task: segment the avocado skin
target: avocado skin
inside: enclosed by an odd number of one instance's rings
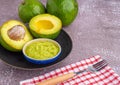
[[[36,15],[45,13],[45,8],[43,4],[38,0],[24,0],[24,2],[23,3],[19,5],[18,9],[18,13],[20,18],[24,23],[28,23],[32,17],[36,16]]]
[[[61,30],[53,34],[47,34],[49,35],[43,34],[39,34],[32,30],[30,30],[32,34],[35,38],[47,38],[54,39],[60,34]]]
[[[77,15],[78,11],[78,5],[77,0],[47,0],[47,5],[46,6],[47,12],[56,16],[60,18],[62,22],[63,26],[65,26],[69,25],[73,22]]]

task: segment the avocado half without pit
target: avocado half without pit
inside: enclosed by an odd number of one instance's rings
[[[1,45],[5,48],[10,51],[15,51],[13,52],[17,51],[21,51],[24,44],[29,41],[33,39],[31,35],[28,30],[24,24],[16,20],[11,20],[9,21],[8,21],[2,24],[4,25],[1,26],[0,35],[1,40],[0,38]]]
[[[33,36],[37,38],[48,38],[53,39],[57,38],[57,37],[59,34],[62,28],[62,24],[61,20],[57,17],[53,15],[47,14],[41,14],[39,15],[38,15],[34,17],[31,19],[29,24],[30,30]]]

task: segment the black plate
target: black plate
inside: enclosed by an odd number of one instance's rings
[[[23,52],[15,53],[17,52],[12,52],[8,51],[1,46],[0,47],[0,59],[6,63],[12,66],[24,69],[34,69],[46,67],[57,63],[61,61],[62,60],[67,57],[67,56],[70,52],[72,48],[72,41],[68,34],[63,30],[62,30],[60,34],[55,40],[60,44],[62,48],[62,52],[60,58],[54,62],[49,64],[43,65],[41,65],[33,64],[24,59],[24,57],[22,53]]]

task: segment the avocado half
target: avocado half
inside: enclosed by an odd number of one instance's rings
[[[34,37],[39,38],[46,38],[55,39],[59,34],[62,28],[62,24],[61,20],[57,17],[53,15],[47,14],[41,14],[39,15],[38,15],[34,17],[31,19],[29,24],[30,30]]]
[[[29,41],[33,39],[31,35],[28,30],[24,24],[16,20],[10,20],[8,21],[2,24],[4,25],[1,26],[0,33],[0,39],[1,45],[5,48],[10,51],[15,51],[13,52],[17,51],[21,51],[24,44]]]

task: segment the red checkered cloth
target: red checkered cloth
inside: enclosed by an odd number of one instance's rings
[[[107,66],[106,67],[98,72],[90,73],[92,72],[85,72],[80,74],[76,76],[71,79],[69,79],[66,81],[59,84],[60,85],[120,85],[120,79],[119,75],[114,72],[111,67]],[[82,61],[71,64],[61,68],[55,70],[50,72],[43,75],[37,76],[39,77],[33,77],[35,78],[25,80],[20,82],[20,85],[35,85],[37,83],[47,79],[52,78],[56,76],[57,76],[68,73],[69,72],[78,72],[80,70],[86,69],[88,66],[98,62],[101,60],[101,57],[97,55],[98,56],[94,56],[87,59],[82,60]]]

